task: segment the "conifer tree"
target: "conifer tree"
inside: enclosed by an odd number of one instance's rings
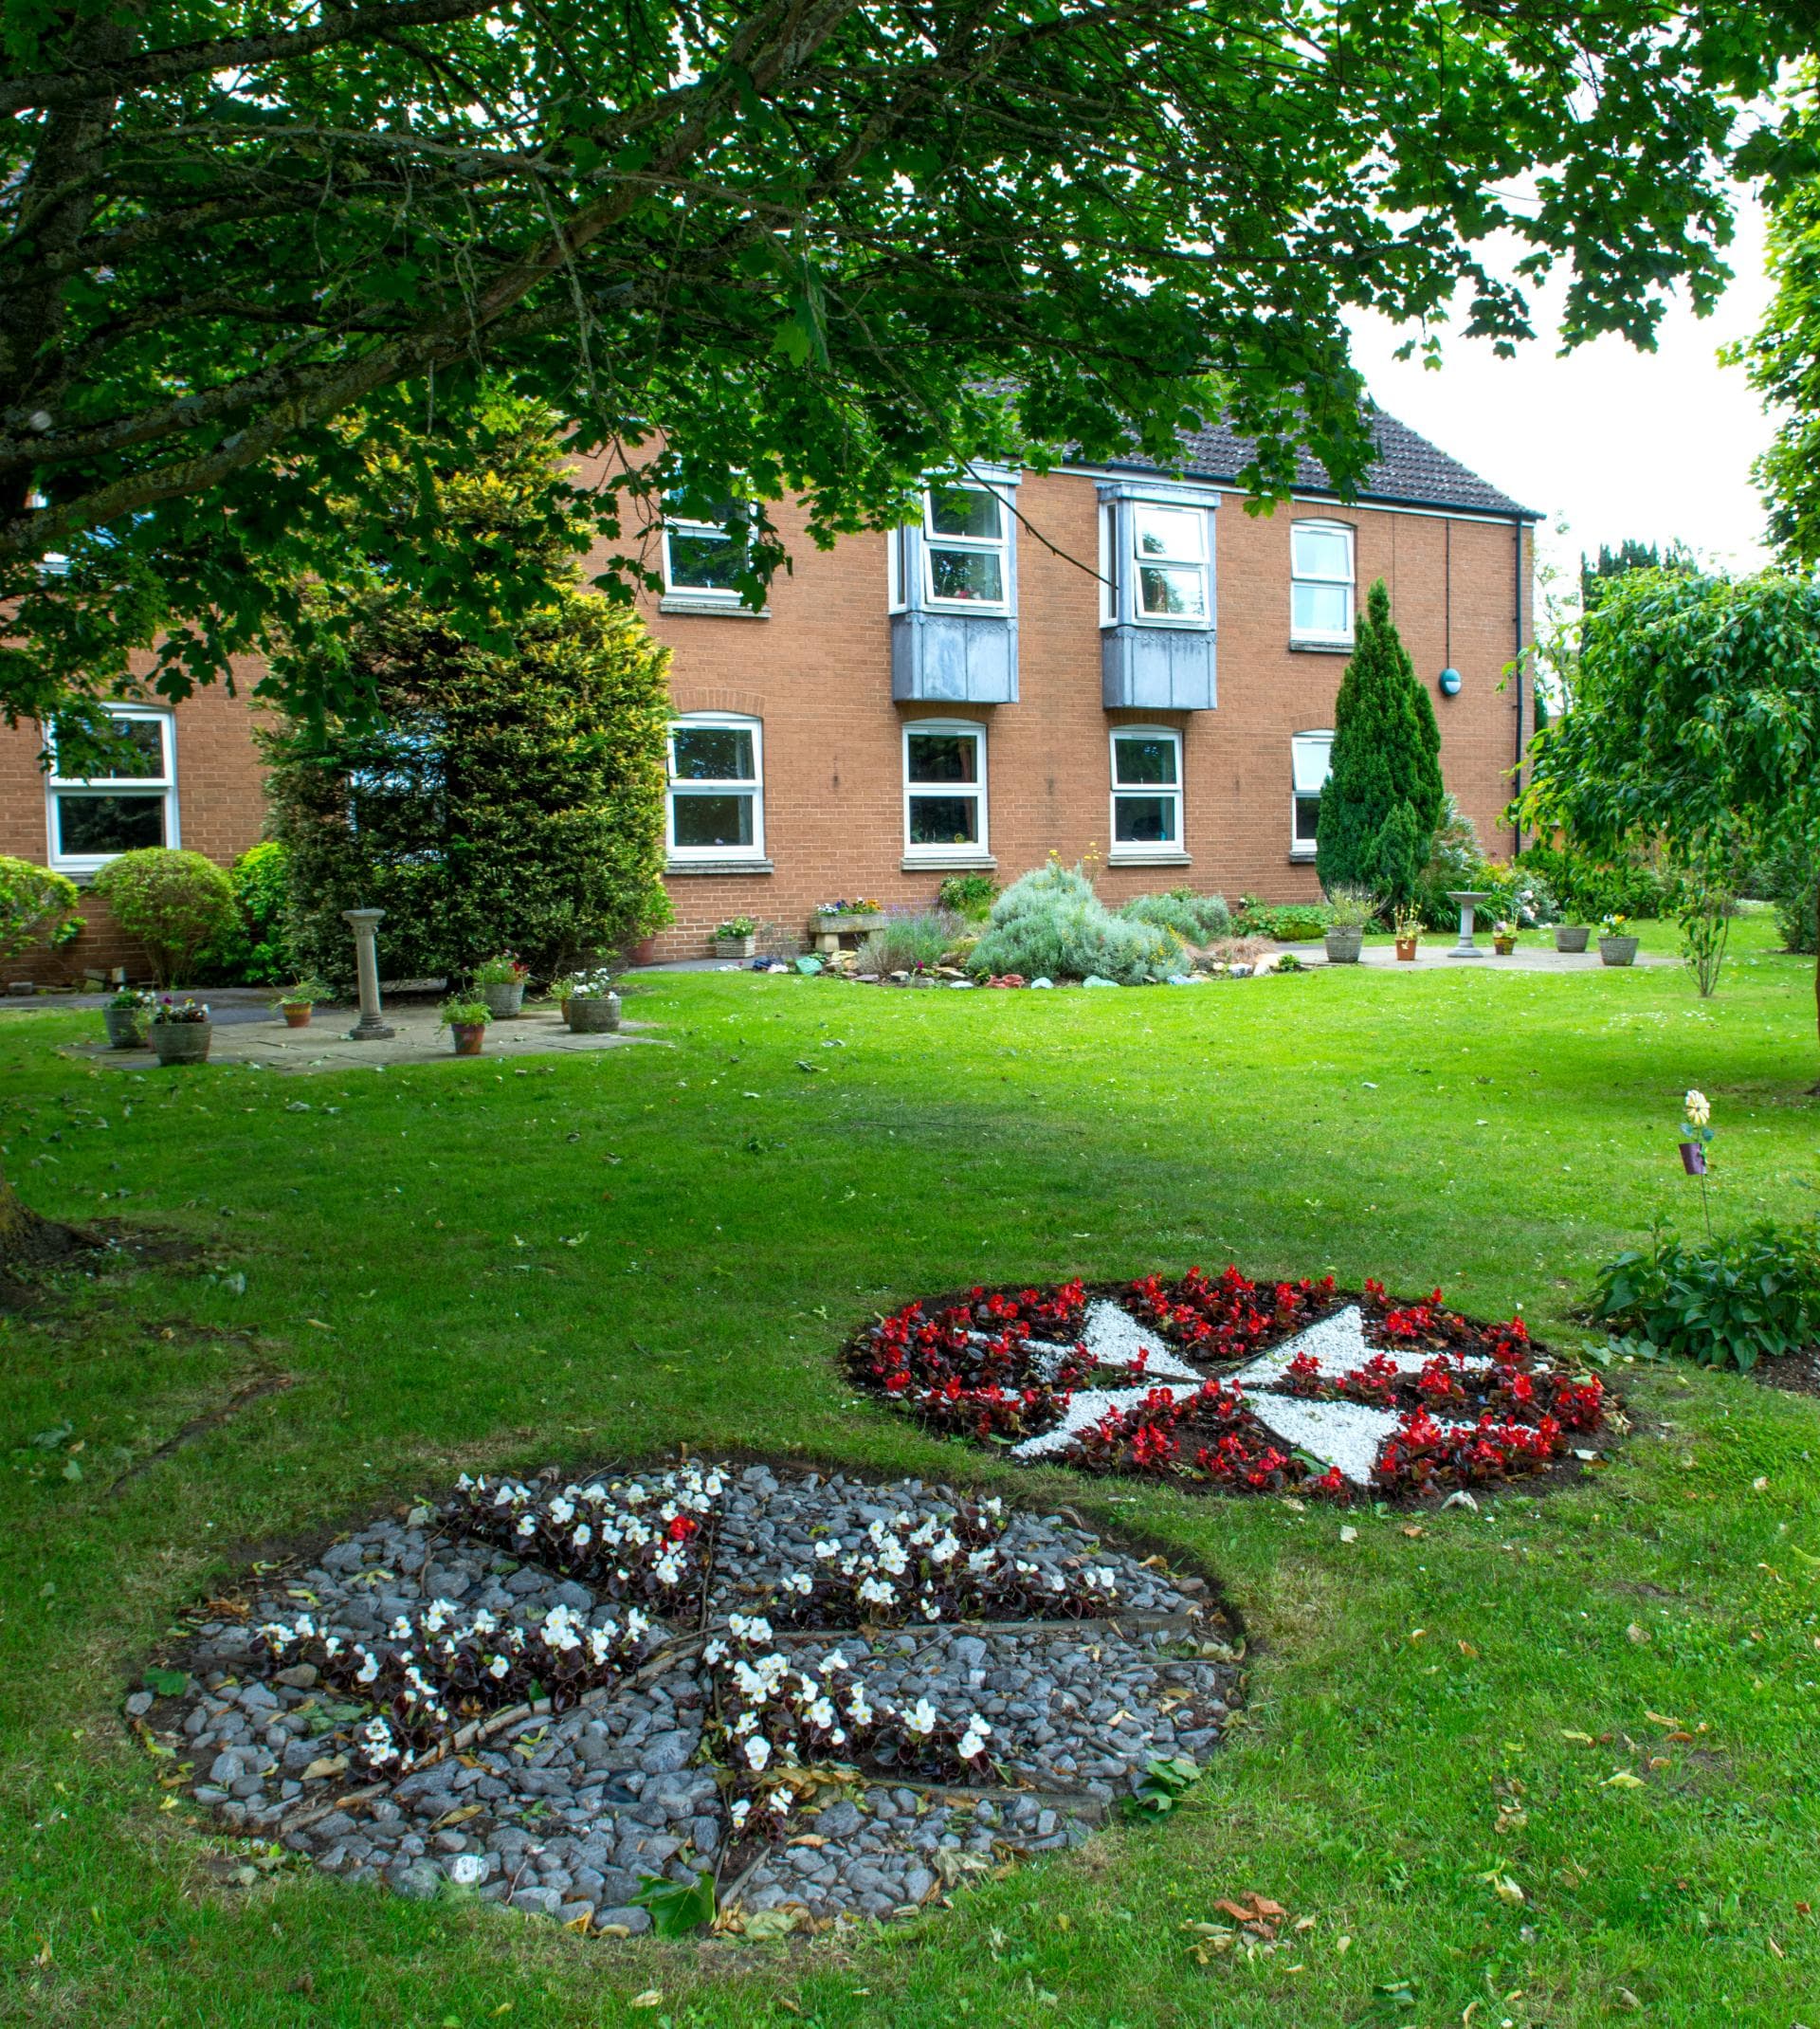
[[[1407,903],[1426,864],[1444,809],[1438,730],[1432,704],[1393,624],[1386,587],[1380,579],[1371,589],[1336,707],[1331,776],[1321,796],[1316,865],[1323,888],[1349,886],[1368,887],[1389,904]]]

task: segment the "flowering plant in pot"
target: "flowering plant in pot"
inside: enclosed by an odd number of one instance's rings
[[[1365,931],[1378,916],[1381,905],[1377,897],[1363,887],[1338,886],[1328,893],[1328,923],[1323,934],[1327,958],[1331,963],[1358,963]]]
[[[310,1025],[314,1006],[333,998],[331,990],[320,981],[305,978],[280,993],[274,1003],[289,1028],[301,1028]]]
[[[1553,927],[1556,952],[1570,954],[1583,953],[1587,950],[1590,935],[1590,927],[1583,923],[1563,923]]]
[[[1416,958],[1422,921],[1419,911],[1411,905],[1403,905],[1396,910],[1393,917],[1393,928],[1395,943],[1395,957],[1399,961],[1413,962]]]
[[[155,996],[149,991],[123,987],[104,1006],[102,1011],[109,1049],[146,1049],[148,1019],[157,1003]]]
[[[152,1046],[161,1065],[207,1062],[212,1038],[212,1022],[209,1006],[188,998],[179,1003],[167,995],[157,1001],[151,1014],[149,1033]]]
[[[1516,947],[1518,925],[1514,921],[1504,919],[1495,922],[1493,931],[1494,953],[1501,956],[1512,955]]]
[[[480,997],[484,1001],[492,1019],[516,1019],[521,1008],[529,970],[508,950],[483,960],[473,969],[472,983]]]
[[[714,935],[714,956],[722,959],[750,958],[755,954],[757,925],[751,916],[741,915],[725,920],[718,925]]]
[[[1621,913],[1611,913],[1602,918],[1599,927],[1598,948],[1602,961],[1606,966],[1629,966],[1633,963],[1639,945],[1639,938],[1629,933],[1629,918]]]
[[[618,1030],[621,1011],[620,996],[612,989],[612,975],[604,968],[569,975],[556,989],[564,1018],[573,1033],[610,1033]]]
[[[485,1029],[492,1017],[488,1003],[470,995],[453,995],[442,1003],[440,1011],[441,1025],[450,1028],[456,1055],[472,1056],[481,1053]]]

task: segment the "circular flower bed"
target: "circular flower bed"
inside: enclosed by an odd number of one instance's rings
[[[937,1430],[993,1446],[1021,1462],[1047,1458],[1097,1472],[1134,1472],[1243,1492],[1298,1492],[1339,1499],[1468,1488],[1537,1472],[1571,1453],[1592,1457],[1584,1441],[1606,1418],[1603,1383],[1559,1365],[1519,1320],[1485,1324],[1445,1308],[1439,1289],[1420,1303],[1396,1303],[1376,1281],[1355,1296],[1325,1281],[1254,1283],[1233,1267],[1214,1278],[1192,1267],[1175,1282],[1154,1276],[1094,1291],[1078,1280],[1050,1289],[986,1289],[905,1306],[850,1342],[846,1361],[856,1380]]]
[[[374,1525],[208,1601],[186,1651],[149,1671],[127,1713],[150,1749],[225,1826],[341,1875],[415,1896],[459,1889],[589,1929],[636,1933],[685,1903],[688,1922],[772,1929],[892,1914],[1020,1854],[1078,1843],[1117,1797],[1140,1788],[1152,1762],[1200,1755],[1217,1740],[1237,1692],[1232,1632],[1198,1580],[1172,1577],[1057,1517],[1035,1517],[923,1485],[692,1466],[635,1477],[461,1483],[450,1501]]]

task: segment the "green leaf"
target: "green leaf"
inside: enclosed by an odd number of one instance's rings
[[[650,1914],[653,1932],[660,1937],[674,1938],[690,1935],[711,1925],[717,1912],[713,1871],[703,1871],[692,1883],[681,1883],[657,1875],[641,1875],[640,1891],[630,1898],[632,1904],[646,1908]]]
[[[142,1686],[159,1697],[175,1697],[183,1695],[190,1688],[191,1679],[186,1672],[155,1666],[144,1671],[142,1674]]]

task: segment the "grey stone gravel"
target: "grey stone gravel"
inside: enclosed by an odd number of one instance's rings
[[[873,1702],[906,1706],[924,1696],[958,1724],[975,1710],[992,1724],[991,1754],[1007,1783],[981,1791],[932,1790],[876,1770],[818,1787],[791,1812],[781,1843],[733,1836],[702,1737],[710,1708],[705,1672],[693,1656],[562,1714],[537,1713],[446,1760],[399,1775],[383,1794],[356,1799],[373,1780],[350,1750],[364,1711],[304,1665],[270,1673],[259,1623],[295,1615],[304,1594],[318,1626],[367,1640],[435,1598],[539,1618],[559,1603],[588,1618],[611,1609],[582,1584],[510,1560],[490,1545],[444,1537],[416,1510],[410,1523],[384,1519],[339,1541],[249,1601],[246,1618],[204,1622],[185,1661],[193,1689],[179,1702],[135,1692],[125,1709],[164,1735],[191,1771],[191,1794],[231,1829],[282,1844],[345,1880],[378,1881],[404,1897],[464,1892],[562,1922],[642,1935],[650,1917],[629,1900],[653,1874],[683,1882],[713,1867],[722,1897],[749,1911],[796,1908],[816,1920],[882,1917],[924,1904],[1006,1858],[1078,1845],[1155,1755],[1206,1755],[1237,1700],[1236,1669],[1198,1584],[1178,1581],[1063,1518],[1010,1511],[1003,1541],[1023,1560],[1063,1574],[1085,1563],[1115,1571],[1125,1615],[1200,1617],[1193,1631],[1053,1621],[1010,1633],[945,1623],[837,1638]],[[858,1536],[870,1521],[952,1510],[961,1498],[945,1487],[757,1467],[731,1471],[716,1530],[707,1600],[710,1626],[760,1604],[792,1572],[811,1567],[818,1538]],[[832,1633],[790,1643],[804,1666],[837,1644]]]

